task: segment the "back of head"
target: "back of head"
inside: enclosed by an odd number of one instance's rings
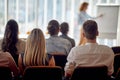
[[[48,28],[48,33],[52,36],[53,35],[57,35],[59,31],[59,25],[58,21],[54,20],[51,20],[48,24],[47,30]]]
[[[83,25],[83,32],[86,38],[92,40],[96,39],[96,37],[98,34],[98,27],[96,22],[92,20],[87,20]]]
[[[63,34],[67,34],[69,30],[69,26],[68,23],[64,22],[60,25],[60,30],[62,33]]]
[[[24,58],[24,62],[26,66],[33,66],[44,65],[45,63],[46,58],[46,54],[45,39],[43,33],[41,30],[36,28],[37,29],[33,29],[30,35],[28,36],[26,44],[25,54]]]
[[[6,51],[11,53],[11,54],[14,58],[15,59],[17,52],[16,43],[17,45],[18,37],[18,25],[16,21],[11,19],[11,20],[8,21],[6,25],[4,36],[2,44],[2,49],[5,53]]]
[[[79,11],[83,11],[85,7],[86,7],[90,4],[87,2],[83,2],[80,7],[79,10]]]

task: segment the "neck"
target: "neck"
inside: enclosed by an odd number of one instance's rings
[[[58,36],[58,34],[53,34],[55,35],[50,35],[53,36]]]
[[[66,35],[67,37],[67,34],[63,34],[61,35]]]
[[[97,43],[95,38],[94,40],[87,39],[86,38],[86,42],[89,43]]]
[[[84,12],[86,12],[86,10],[81,10]]]

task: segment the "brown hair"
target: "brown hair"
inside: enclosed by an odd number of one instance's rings
[[[83,31],[85,35],[86,38],[89,39],[94,40],[96,38],[98,31],[98,27],[96,22],[92,20],[87,20],[83,25]]]
[[[87,2],[83,2],[80,7],[79,10],[79,11],[83,11],[85,7],[86,7],[90,4]]]
[[[67,22],[63,22],[60,26],[60,31],[63,32],[61,33],[66,35],[68,33],[69,29],[69,24]]]
[[[47,31],[48,29],[48,32],[51,36],[54,35],[58,34],[59,30],[59,24],[57,20],[51,20],[48,24]]]
[[[8,21],[6,25],[4,36],[3,41],[1,47],[2,45],[2,50],[5,52],[9,52],[12,56],[14,59],[17,65],[18,59],[17,50],[18,52],[16,45],[18,41],[18,34],[19,30],[17,22],[14,20],[12,19]]]

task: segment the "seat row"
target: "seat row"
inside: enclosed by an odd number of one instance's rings
[[[24,72],[23,77],[22,79],[25,80],[64,80],[62,79],[69,80],[90,80],[88,79],[93,80],[108,80],[107,72],[107,68],[106,66],[90,67],[77,67],[74,71],[72,77],[68,78],[64,78],[62,72],[62,68],[57,66],[53,67],[43,66],[30,66],[26,68]],[[9,68],[5,67],[0,67],[0,73],[1,77],[0,75],[0,80],[12,80],[12,75],[9,74],[11,73]]]

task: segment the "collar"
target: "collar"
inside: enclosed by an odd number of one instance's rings
[[[98,43],[87,43],[84,45],[98,45]]]
[[[62,36],[68,36],[66,34],[62,34]]]
[[[58,35],[53,35],[50,37],[58,37]]]

